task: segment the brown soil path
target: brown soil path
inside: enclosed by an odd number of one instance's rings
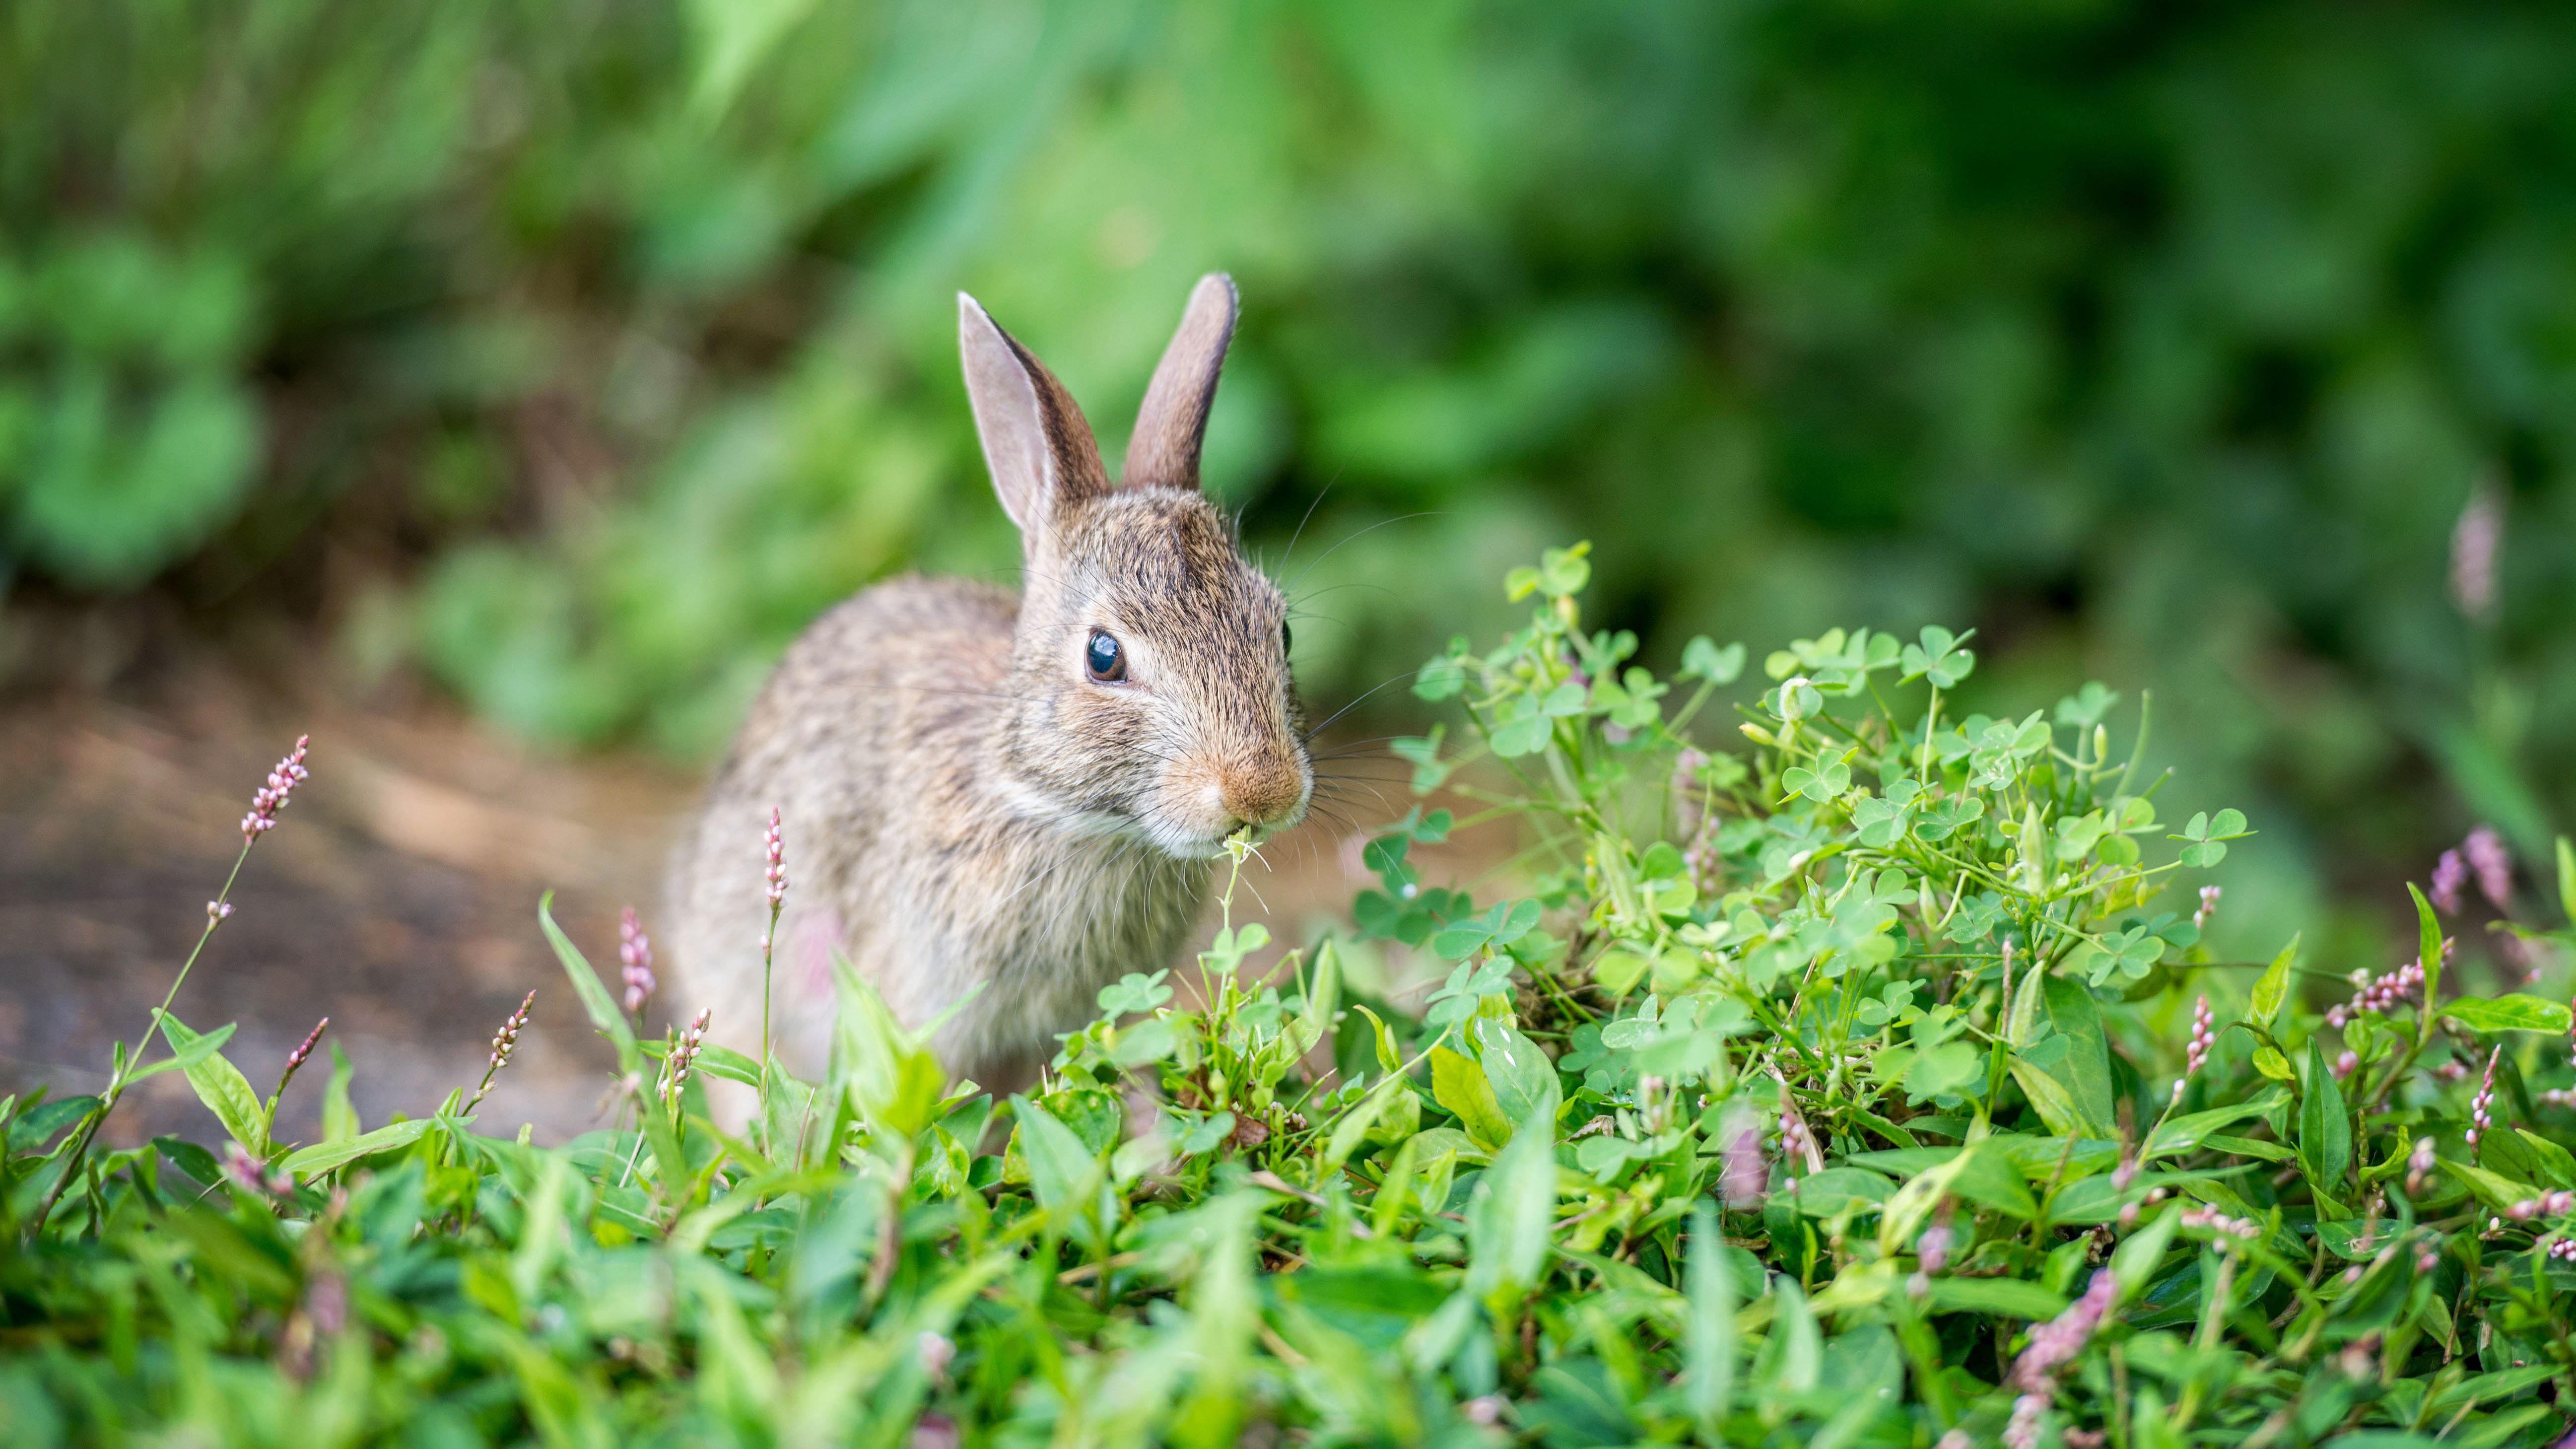
[[[214,663],[160,669],[152,683],[21,698],[0,711],[0,1095],[49,1082],[58,1093],[98,1088],[114,1035],[133,1040],[185,955],[241,842],[236,825],[264,772],[301,732],[312,735],[311,777],[251,857],[232,896],[236,907],[179,995],[174,1011],[197,1029],[239,1023],[229,1054],[264,1094],[294,1043],[323,1015],[355,1064],[354,1099],[368,1126],[396,1112],[418,1115],[480,1075],[492,1032],[531,987],[539,992],[532,1023],[481,1115],[486,1130],[504,1134],[525,1121],[547,1142],[596,1126],[610,1055],[588,1028],[534,922],[539,895],[555,890],[557,920],[613,975],[618,908],[652,905],[665,845],[695,800],[689,774],[637,757],[550,757],[438,712],[376,713],[324,698],[284,704]],[[1247,902],[1283,940],[1306,939],[1341,916],[1361,872],[1356,836],[1321,820],[1272,845]],[[120,1145],[167,1131],[207,1139],[219,1130],[176,1074],[139,1087],[108,1129]],[[285,1138],[315,1132],[327,1056],[295,1081],[281,1116]],[[1391,815],[1365,792],[1338,812],[1363,826]]]

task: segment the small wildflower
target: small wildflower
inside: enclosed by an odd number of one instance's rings
[[[1925,1231],[1918,1241],[1917,1248],[1919,1266],[1925,1273],[1938,1275],[1945,1270],[1949,1254],[1955,1242],[1955,1232],[1947,1225],[1937,1225]]]
[[[783,837],[781,811],[773,806],[764,839],[768,903],[774,911],[780,907],[787,889],[787,880],[783,863]]]
[[[1781,1152],[1785,1159],[1804,1159],[1810,1171],[1821,1170],[1822,1157],[1812,1133],[1799,1114],[1785,1082],[1781,1085],[1779,1127]]]
[[[2473,622],[2486,623],[2493,615],[2496,590],[2496,561],[2504,523],[2502,502],[2493,482],[2481,482],[2459,516],[2452,535],[2449,580],[2451,596],[2463,614]]]
[[[282,1168],[272,1169],[248,1152],[237,1142],[226,1142],[222,1170],[225,1177],[246,1191],[283,1198],[294,1190],[293,1176]]]
[[[1472,1422],[1481,1426],[1490,1426],[1500,1422],[1505,1401],[1500,1395],[1488,1394],[1465,1401],[1461,1406],[1462,1414]]]
[[[2213,1207],[2186,1207],[2180,1214],[2179,1221],[2182,1226],[2203,1228],[2245,1240],[2251,1240],[2261,1235],[2260,1225],[2249,1220],[2232,1217]]]
[[[619,953],[625,990],[624,1009],[631,1017],[657,989],[650,939],[642,928],[637,912],[630,906],[621,913]]]
[[[2216,1040],[2213,1011],[2208,998],[2204,995],[2199,997],[2195,1009],[2193,1030],[2187,1049],[2187,1076],[2195,1076],[2201,1071]]]
[[[277,814],[287,803],[294,787],[310,776],[305,764],[309,748],[309,735],[299,737],[292,751],[272,769],[263,785],[255,794],[251,810],[242,820],[241,827],[246,847],[260,835],[274,828]]]
[[[2490,1110],[2493,1104],[2495,1073],[2501,1050],[2500,1045],[2492,1050],[2485,1072],[2481,1089],[2472,1102],[2472,1125],[2465,1134],[2468,1143],[2474,1150],[2478,1147],[2483,1136],[2492,1129],[2493,1123]]]
[[[2214,917],[2220,902],[2223,888],[2214,884],[2201,886],[2199,893],[2199,904],[2192,918],[2195,929],[2205,929],[2209,920]]]
[[[276,1094],[281,1097],[292,1078],[309,1059],[329,1025],[329,1018],[325,1016],[319,1020],[315,1026],[286,1059]]]
[[[2024,1393],[2015,1399],[2009,1420],[2003,1432],[2002,1441],[2009,1449],[2036,1449],[2040,1439],[2043,1415],[2047,1406],[2047,1398],[2037,1393]]]
[[[533,989],[527,993],[522,1002],[496,1033],[485,1073],[465,1110],[469,1115],[486,1095],[495,1076],[508,1063],[520,1035],[528,1021],[536,993]]]
[[[924,1330],[916,1338],[916,1358],[926,1377],[935,1381],[944,1381],[945,1374],[957,1351],[954,1342],[936,1331]]]
[[[2360,1059],[2357,1053],[2351,1050],[2341,1052],[2332,1067],[2333,1074],[2339,1080],[2348,1079],[2360,1065]]]
[[[228,919],[235,909],[231,904],[221,901],[208,901],[206,911],[210,925]]]
[[[1730,1121],[1721,1174],[1721,1190],[1727,1207],[1742,1210],[1760,1206],[1766,1196],[1769,1179],[1769,1165],[1763,1153],[1758,1118],[1739,1110],[1739,1115]]]
[[[2056,1373],[2080,1353],[2111,1307],[2116,1291],[2116,1278],[2107,1268],[2095,1272],[2085,1295],[2048,1323],[2031,1329],[2026,1346],[2013,1365],[2008,1382],[2032,1397],[2046,1394]]]
[[[2425,983],[2425,969],[2419,960],[2374,978],[2364,969],[2357,969],[2351,977],[2357,991],[2351,1002],[2330,1008],[2327,1014],[2329,1024],[2339,1030],[2361,1015],[2382,1015],[2412,997]],[[2446,938],[2443,951],[2445,961],[2449,958],[2454,943]]]
[[[2436,1146],[2433,1138],[2428,1136],[2418,1139],[2409,1159],[2406,1191],[2409,1197],[2422,1196],[2425,1181],[2437,1165]]]
[[[2512,889],[2512,862],[2510,854],[2498,833],[2488,826],[2480,825],[2465,838],[2460,849],[2476,877],[2481,894],[2500,912],[2508,906]]]
[[[666,1101],[676,1101],[680,1090],[688,1079],[696,1058],[702,1047],[711,1016],[711,1008],[702,1010],[681,1037],[670,1054],[670,1079],[665,1092]]]
[[[2461,893],[2468,880],[2469,870],[2457,849],[2445,849],[2438,858],[2431,879],[2430,900],[2443,914],[2457,914],[2462,906]]]

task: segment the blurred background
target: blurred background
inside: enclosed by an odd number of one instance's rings
[[[2179,771],[2165,814],[2236,804],[2263,833],[2229,857],[2221,950],[2266,954],[2302,925],[2330,968],[2389,964],[2406,879],[2483,821],[2525,862],[2509,908],[2548,918],[2547,841],[2576,798],[2576,10],[2556,5],[1692,0],[1688,3],[904,3],[900,0],[91,0],[0,14],[0,1073],[66,1084],[162,989],[236,843],[231,824],[268,761],[310,728],[316,771],[180,1013],[280,1055],[327,1009],[360,1058],[360,1102],[422,1110],[529,985],[551,985],[528,914],[544,884],[603,960],[619,904],[650,902],[662,838],[771,659],[833,599],[905,567],[1006,576],[1018,549],[984,479],[955,365],[953,292],[970,288],[1084,399],[1112,460],[1192,278],[1230,269],[1247,305],[1209,438],[1208,478],[1301,601],[1297,659],[1310,698],[1338,709],[1441,647],[1509,620],[1497,577],[1547,542],[1596,542],[1595,618],[1637,629],[1660,664],[1696,631],[1765,648],[1836,625],[1977,627],[1983,661],[1967,706],[2026,711],[2093,677],[2154,701],[2152,759]],[[543,1000],[515,1111],[576,1125],[586,1045],[569,1001]],[[1369,697],[1343,728],[1377,736],[1421,721],[1400,687]]]

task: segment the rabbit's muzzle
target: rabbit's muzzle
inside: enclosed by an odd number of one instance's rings
[[[1293,758],[1282,758],[1253,765],[1224,768],[1218,772],[1219,803],[1238,829],[1247,825],[1261,832],[1291,824],[1302,813],[1306,800],[1307,787],[1304,772]]]
[[[1290,750],[1228,758],[1203,756],[1183,761],[1165,780],[1163,816],[1171,829],[1188,840],[1176,852],[1194,855],[1212,851],[1228,836],[1247,827],[1264,837],[1299,821],[1307,803],[1309,780],[1303,759]]]

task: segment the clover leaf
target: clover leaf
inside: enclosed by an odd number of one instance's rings
[[[1684,647],[1679,672],[1682,676],[1701,678],[1714,685],[1723,686],[1734,682],[1742,673],[1748,655],[1745,646],[1739,642],[1718,647],[1705,635],[1692,638]]]
[[[2247,837],[2253,833],[2245,829],[2248,820],[2240,811],[2230,808],[2220,810],[2214,818],[2206,812],[2195,812],[2179,835],[2170,835],[2166,838],[2187,842],[2177,856],[2181,864],[2189,868],[2201,869],[2215,866],[2225,858],[2228,848],[2223,842]]]
[[[1927,678],[1936,688],[1949,689],[1968,676],[1974,668],[1975,655],[1961,646],[1976,633],[1973,629],[1958,635],[1938,626],[1926,626],[1920,631],[1919,643],[1906,645],[1902,652],[1900,682],[1910,682],[1918,677]]]

